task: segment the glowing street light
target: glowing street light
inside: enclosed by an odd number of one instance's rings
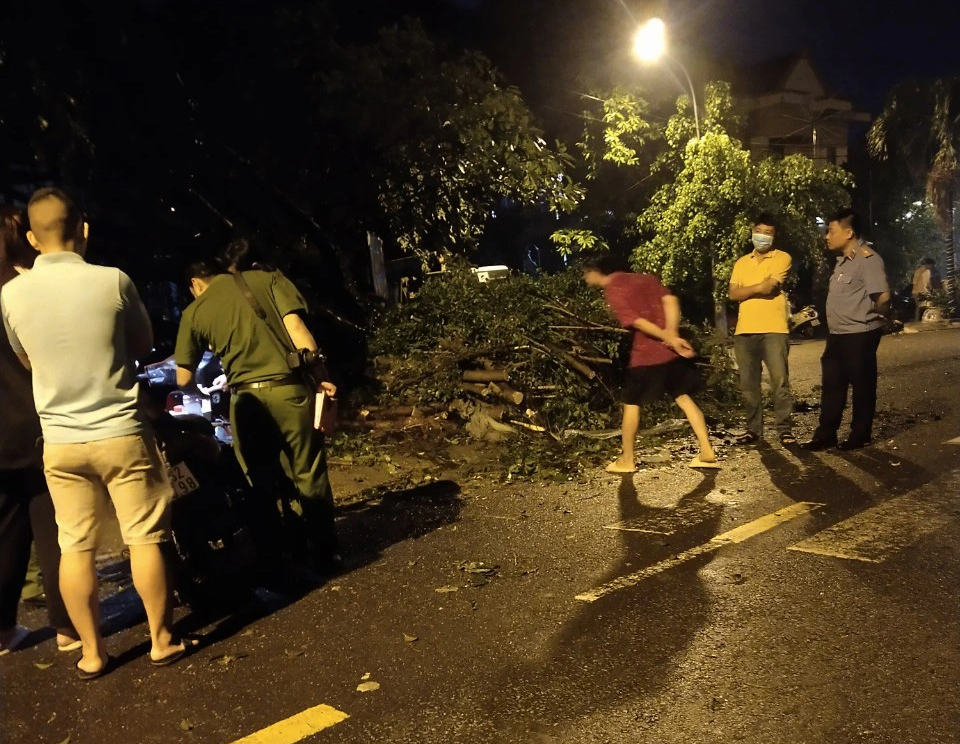
[[[664,22],[658,18],[653,18],[640,27],[635,34],[633,47],[634,53],[639,59],[645,62],[656,62],[666,52],[666,34]]]
[[[634,35],[633,46],[633,51],[636,57],[642,61],[650,63],[656,62],[663,58],[673,62],[679,67],[685,76],[692,103],[697,139],[700,140],[700,131],[697,101],[694,88],[689,73],[681,62],[666,52],[666,28],[664,22],[658,18],[652,18],[642,25]]]

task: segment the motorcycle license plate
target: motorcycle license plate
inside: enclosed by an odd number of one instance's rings
[[[196,478],[185,463],[181,462],[171,466],[168,470],[168,476],[171,484],[174,490],[175,497],[181,497],[199,489],[199,484]]]

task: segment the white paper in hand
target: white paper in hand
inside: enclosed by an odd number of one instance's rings
[[[317,430],[321,430],[324,407],[326,400],[326,396],[325,392],[321,391],[316,393],[313,427]]]

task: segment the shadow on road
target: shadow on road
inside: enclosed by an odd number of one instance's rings
[[[668,676],[675,660],[710,616],[709,599],[696,572],[714,557],[710,552],[641,581],[637,585],[608,594],[593,603],[577,603],[578,612],[555,639],[549,658],[529,660],[505,673],[490,693],[489,714],[504,742],[552,740],[563,728],[585,717],[648,695]],[[673,509],[654,508],[640,503],[631,477],[623,477],[618,493],[621,520],[638,526],[643,521],[656,522],[658,516],[688,507],[699,516],[670,535],[621,530],[622,551],[617,561],[596,583],[601,585],[649,566],[696,545],[716,533],[724,507],[703,501],[715,486],[715,474],[710,472],[696,488],[684,495]]]
[[[400,491],[388,492],[337,510],[336,522],[344,558],[345,574],[377,560],[383,550],[394,544],[423,536],[442,526],[456,522],[461,512],[460,486],[452,481],[444,480]],[[221,592],[212,600],[195,606],[177,622],[177,631],[185,634],[202,633],[204,647],[208,647],[239,633],[250,624],[298,601],[323,583],[303,585],[283,594],[248,586],[238,586],[234,590]],[[109,636],[146,621],[141,601],[129,581],[129,560],[124,560],[106,567],[105,571],[114,577],[125,575],[127,588],[105,598],[101,604],[104,634]],[[145,641],[117,658],[118,665],[149,651],[149,642]]]
[[[879,449],[868,448],[846,452],[835,451],[843,466],[853,466],[883,486],[882,494],[875,495],[861,487],[853,478],[853,473],[846,474],[829,464],[819,455],[798,450],[798,460],[790,459],[781,451],[767,444],[761,444],[758,448],[761,459],[775,487],[794,502],[805,501],[823,503],[824,507],[811,513],[808,530],[811,535],[864,509],[908,492],[931,481],[937,475],[914,463]]]

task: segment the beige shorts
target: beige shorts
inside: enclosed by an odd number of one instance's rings
[[[83,443],[61,444],[44,444],[44,471],[55,510],[61,551],[65,553],[96,550],[99,525],[109,513],[108,497],[113,504],[124,542],[128,545],[156,544],[170,538],[170,504],[173,493],[152,432]]]

